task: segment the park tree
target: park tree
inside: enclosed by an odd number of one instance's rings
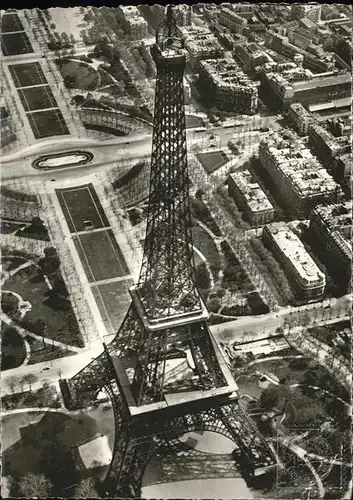
[[[218,313],[221,307],[221,303],[218,298],[214,298],[210,300],[208,304],[209,309],[211,312]]]
[[[52,485],[48,478],[41,474],[28,473],[27,475],[19,479],[18,484],[18,488],[20,495],[26,498],[47,498],[50,496]]]
[[[18,382],[16,378],[17,377],[10,377],[6,379],[6,384],[9,388],[12,394],[15,394],[17,386],[18,386]]]
[[[221,122],[224,122],[226,119],[225,113],[221,110],[219,113],[219,118]]]
[[[266,410],[270,410],[274,408],[278,405],[280,399],[280,395],[277,387],[272,387],[270,386],[263,390],[260,397],[260,406]]]
[[[66,285],[62,277],[60,275],[56,277],[53,284],[53,289],[55,292],[57,294],[65,298],[69,297],[69,293]]]
[[[38,400],[38,406],[43,407],[47,407],[51,405],[55,399],[56,393],[55,389],[47,383],[44,383],[42,388],[38,390],[36,395]]]
[[[311,320],[309,314],[307,312],[302,315],[301,315],[300,319],[300,323],[304,328],[308,326],[310,324]]]
[[[208,270],[205,264],[206,263],[201,263],[196,267],[195,276],[195,280],[198,287],[199,288],[203,290],[206,290],[210,288],[210,278]]]
[[[30,373],[23,376],[22,379],[25,384],[28,384],[30,392],[32,389],[32,387],[35,382],[37,382],[38,379],[36,375]]]
[[[78,106],[82,105],[85,101],[86,100],[84,96],[82,95],[75,95],[71,100],[71,102]]]
[[[70,89],[74,88],[76,84],[76,80],[75,76],[71,75],[65,75],[64,79],[64,83],[66,87],[66,88]]]
[[[93,479],[94,478],[88,478],[83,480],[76,486],[76,487],[74,491],[74,497],[77,498],[100,498],[100,496],[97,492],[95,487],[95,483]]]
[[[60,265],[60,261],[55,248],[51,246],[44,249],[44,253],[45,257],[40,259],[38,262],[38,264],[44,274],[49,275],[55,272],[56,272]]]
[[[14,295],[11,293],[7,293],[3,292],[1,296],[1,307],[2,311],[12,319],[16,318],[16,317],[18,313],[18,298]]]
[[[286,329],[288,334],[292,328],[296,326],[297,326],[298,322],[297,318],[293,316],[286,316],[284,319],[283,323],[283,327]]]
[[[217,291],[217,295],[219,298],[223,298],[225,296],[226,292],[223,288],[221,288]]]

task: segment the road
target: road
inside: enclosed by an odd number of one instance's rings
[[[349,317],[349,305],[352,304],[352,298],[349,294],[338,299],[331,299],[331,308],[327,300],[323,302],[305,305],[298,307],[291,307],[281,308],[277,313],[273,312],[265,315],[240,317],[233,321],[211,326],[210,328],[217,342],[224,340],[227,336],[230,342],[240,341],[246,331],[250,333],[253,340],[260,335],[264,336],[274,334],[277,328],[282,326],[286,317],[292,316],[298,319],[300,313],[308,315],[308,318],[312,324],[316,321],[331,320],[342,318]]]
[[[251,336],[252,340],[258,337],[274,334],[277,328],[283,325],[284,319],[288,316],[298,317],[298,312],[307,313],[313,324],[316,316],[317,321],[329,320],[330,316],[330,308],[327,308],[327,302],[323,302],[295,308],[283,308],[277,313],[270,313],[265,315],[240,317],[236,320],[227,322],[219,325],[212,325],[210,328],[217,342],[223,341],[226,336],[228,342],[241,341],[245,332],[251,332]],[[31,365],[22,366],[12,370],[7,370],[2,373],[0,384],[2,395],[11,394],[8,384],[9,379],[12,378],[17,381],[17,387],[16,392],[21,391],[18,382],[24,375],[30,373],[38,377],[38,381],[33,385],[34,390],[40,388],[45,382],[52,383],[57,383],[60,369],[62,378],[69,378],[79,371],[95,357],[99,355],[102,351],[102,345],[98,343],[91,349],[83,350],[82,353],[68,357],[57,359],[53,361]],[[336,317],[342,318],[348,317],[347,310],[348,306],[352,301],[351,296],[344,296],[332,303],[331,312],[332,321]]]
[[[136,161],[150,154],[152,137],[151,133],[136,134],[104,141],[99,141],[87,138],[59,138],[49,141],[42,141],[13,154],[4,156],[1,161],[2,169],[2,179],[7,180],[19,178],[24,179],[39,179],[48,180],[53,178],[57,180],[70,177],[77,178],[81,176],[95,172],[99,169],[110,168],[112,164],[120,162],[124,163]],[[189,146],[200,141],[212,134],[217,135],[221,147],[226,147],[230,139],[243,139],[258,142],[264,134],[252,130],[261,126],[267,126],[271,129],[278,128],[277,117],[253,117],[248,120],[244,120],[244,125],[240,127],[211,127],[204,132],[199,133],[189,129],[187,134]],[[60,153],[66,151],[72,151],[77,149],[88,150],[94,154],[92,162],[88,165],[76,166],[59,169],[53,169],[49,171],[43,171],[35,169],[31,166],[33,160],[39,156],[46,154]]]
[[[28,180],[32,179],[36,180],[43,179],[43,181],[49,180],[53,178],[59,180],[64,178],[67,179],[71,177],[76,178],[93,173],[97,172],[97,169],[111,168],[113,164],[120,162],[125,165],[130,161],[134,161],[140,159],[149,155],[151,150],[151,136],[147,135],[137,135],[130,138],[115,139],[103,142],[86,139],[85,140],[75,139],[58,140],[55,144],[55,150],[52,142],[43,143],[21,151],[20,154],[6,157],[2,159],[2,180],[9,180],[19,178]],[[66,151],[72,151],[74,150],[88,150],[93,153],[94,157],[92,161],[87,165],[69,167],[60,169],[53,169],[49,171],[39,170],[32,167],[32,161],[39,156],[46,154],[60,153]]]

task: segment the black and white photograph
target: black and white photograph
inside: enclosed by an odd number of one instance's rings
[[[245,500],[349,500],[352,496],[352,66],[353,14],[349,3],[267,2],[129,4],[123,3],[22,6],[9,5],[0,9],[1,207],[1,498]]]

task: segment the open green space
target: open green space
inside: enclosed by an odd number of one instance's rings
[[[72,345],[83,346],[83,341],[76,318],[70,303],[66,300],[64,306],[56,294],[50,294],[46,282],[36,266],[32,265],[11,276],[3,285],[8,290],[18,293],[22,299],[31,303],[32,309],[27,313],[23,319],[17,320],[19,324],[29,331],[56,340]]]
[[[116,81],[108,72],[104,70],[99,68],[98,71],[98,72],[100,79],[100,88],[96,90],[100,90],[103,86],[104,87],[108,85],[115,85]],[[104,89],[104,92],[108,91],[108,87],[107,89]],[[118,87],[120,87],[119,84]]]
[[[47,229],[44,224],[42,220],[38,217],[34,217],[29,225],[17,231],[16,235],[31,239],[36,239],[49,242],[50,238]]]
[[[92,184],[88,184],[55,191],[57,195],[67,223],[71,232],[85,231],[86,229],[84,222],[89,221],[95,229],[109,226],[109,223]]]
[[[38,257],[36,255],[23,251],[7,247],[3,247],[2,252],[2,263],[3,267],[6,271],[10,271],[18,267],[27,261],[34,260]]]
[[[229,159],[225,153],[221,150],[217,151],[201,152],[196,155],[205,170],[209,174],[211,174],[221,167],[229,161]]]
[[[253,286],[246,272],[243,268],[227,241],[221,241],[221,247],[224,254],[225,262],[225,266],[223,278],[223,287],[231,290],[238,291],[248,292],[253,290]]]
[[[35,137],[37,139],[58,135],[66,135],[70,133],[60,109],[54,109],[52,110],[40,111],[32,113],[27,113],[27,117]]]
[[[28,365],[45,362],[64,357],[76,354],[66,349],[51,345],[40,340],[35,339],[30,336],[25,336],[30,348],[31,353]]]
[[[29,87],[22,89],[17,89],[23,106],[26,112],[31,111],[42,109],[53,108],[57,107],[58,105],[49,85],[45,85],[38,87]]]
[[[73,240],[86,274],[89,281],[93,282],[118,277],[123,277],[129,273],[125,260],[119,247],[112,230],[106,230],[89,232],[74,236]]]
[[[258,400],[257,407],[262,409],[262,413],[269,411],[281,412],[284,418],[281,422],[281,432],[285,435],[295,433],[297,429],[317,429],[319,425],[325,422],[330,422],[330,426],[326,427],[329,436],[334,437],[338,428],[345,429],[349,425],[348,410],[349,394],[335,379],[327,370],[313,360],[306,358],[299,357],[288,359],[267,359],[261,356],[257,358],[257,362],[246,368],[246,360],[243,355],[239,355],[233,362],[233,367],[241,394],[246,394]],[[258,382],[266,381],[262,374],[279,379],[278,385],[267,380],[265,387]],[[269,420],[263,430],[266,434],[275,435],[277,431],[269,425]],[[346,401],[346,405],[341,400]]]
[[[31,87],[35,85],[39,85],[46,84],[47,80],[45,76],[40,63],[38,62],[32,62],[34,63],[17,64],[8,66],[16,88],[21,87]]]
[[[12,32],[23,31],[24,29],[19,17],[16,13],[6,13],[6,10],[5,13],[1,15],[0,22],[0,27],[1,33],[7,33]]]
[[[1,36],[1,46],[4,56],[8,56],[25,54],[34,52],[26,32],[19,32],[17,33],[7,33],[9,34],[3,33]]]
[[[92,291],[99,309],[108,333],[110,334],[116,332],[119,328],[123,320],[131,301],[131,297],[128,291],[133,284],[133,280],[124,280],[122,281],[114,281],[114,282],[97,285],[92,285]]]
[[[187,129],[199,127],[204,127],[205,125],[205,123],[202,118],[199,117],[194,115],[188,115],[188,114],[185,116],[186,126]]]
[[[96,89],[98,81],[98,75],[95,69],[88,65],[87,63],[74,60],[62,59],[56,61],[65,83],[68,88],[74,88],[91,91]]]
[[[265,359],[257,364],[252,365],[251,370],[257,370],[270,376],[274,375],[280,380],[285,379],[289,384],[302,382],[305,374],[309,367],[310,363],[309,359],[305,358],[295,358],[291,359],[267,360]]]

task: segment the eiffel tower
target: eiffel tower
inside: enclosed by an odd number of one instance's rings
[[[132,302],[120,329],[112,342],[104,347],[104,352],[74,377],[63,384],[63,392],[70,408],[84,408],[94,393],[104,388],[109,393],[113,406],[115,422],[115,440],[112,461],[102,486],[105,495],[112,497],[140,497],[142,478],[146,467],[153,454],[162,456],[177,448],[178,437],[185,432],[207,430],[217,432],[232,439],[244,468],[251,477],[276,467],[276,459],[270,448],[240,404],[236,383],[207,325],[208,311],[195,284],[190,212],[183,82],[186,54],[169,5],[165,24],[157,29],[156,42],[151,50],[157,70],[148,216],[143,259],[138,282],[130,291]]]

